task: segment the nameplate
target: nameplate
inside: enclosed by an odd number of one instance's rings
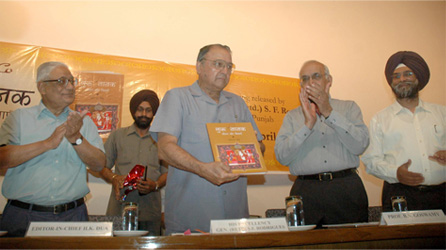
[[[112,236],[113,224],[112,222],[31,222],[29,227],[25,236],[27,237],[44,236]]]
[[[276,218],[241,219],[227,220],[211,220],[211,234],[219,234],[242,233],[265,232],[279,232],[288,231],[287,221],[286,223],[285,217],[280,217]]]
[[[386,212],[382,213],[380,225],[400,225],[413,224],[436,223],[446,223],[445,215],[442,210],[421,210],[417,211],[393,212]]]

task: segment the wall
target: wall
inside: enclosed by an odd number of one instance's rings
[[[384,66],[389,56],[398,50],[411,50],[420,53],[429,64],[431,72],[430,84],[421,92],[421,99],[446,105],[445,23],[446,5],[445,1],[403,1],[389,2],[367,1],[329,2],[307,1],[103,1],[0,1],[0,41],[35,45],[80,51],[189,64],[194,64],[199,48],[210,43],[221,43],[229,45],[233,51],[233,61],[237,66],[237,70],[258,73],[291,77],[297,77],[299,69],[303,62],[310,59],[316,59],[328,64],[334,79],[331,93],[334,98],[355,100],[361,108],[367,125],[375,113],[392,103],[394,99],[384,77]],[[281,208],[292,184],[292,177],[284,174],[250,178],[248,191],[251,214],[264,215],[266,208]],[[88,203],[90,214],[101,214],[105,212],[110,186],[89,175],[91,192]],[[360,173],[368,191],[370,206],[380,205],[381,181],[365,173],[364,166],[360,165]],[[0,206],[4,206],[5,200],[0,198]],[[131,121],[125,120],[122,125],[129,125]]]

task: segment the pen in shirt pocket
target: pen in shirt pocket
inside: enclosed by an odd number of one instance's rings
[[[434,133],[441,136],[445,134],[445,126],[442,124],[437,124],[439,123],[433,125]]]

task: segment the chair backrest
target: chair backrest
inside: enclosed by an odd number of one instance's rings
[[[286,211],[285,209],[267,209],[265,213],[265,215],[267,218],[274,217],[285,217]]]

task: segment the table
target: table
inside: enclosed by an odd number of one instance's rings
[[[302,248],[306,249],[325,248],[397,248],[401,249],[408,248],[438,248],[445,249],[445,236],[446,222],[437,224],[427,224],[346,228],[336,228],[291,232],[279,232],[261,233],[204,235],[145,237],[50,237],[0,238],[0,248],[5,249],[19,248],[34,249],[74,248],[79,249],[116,249],[157,248],[161,249],[184,248],[194,249],[203,248],[286,248]]]

